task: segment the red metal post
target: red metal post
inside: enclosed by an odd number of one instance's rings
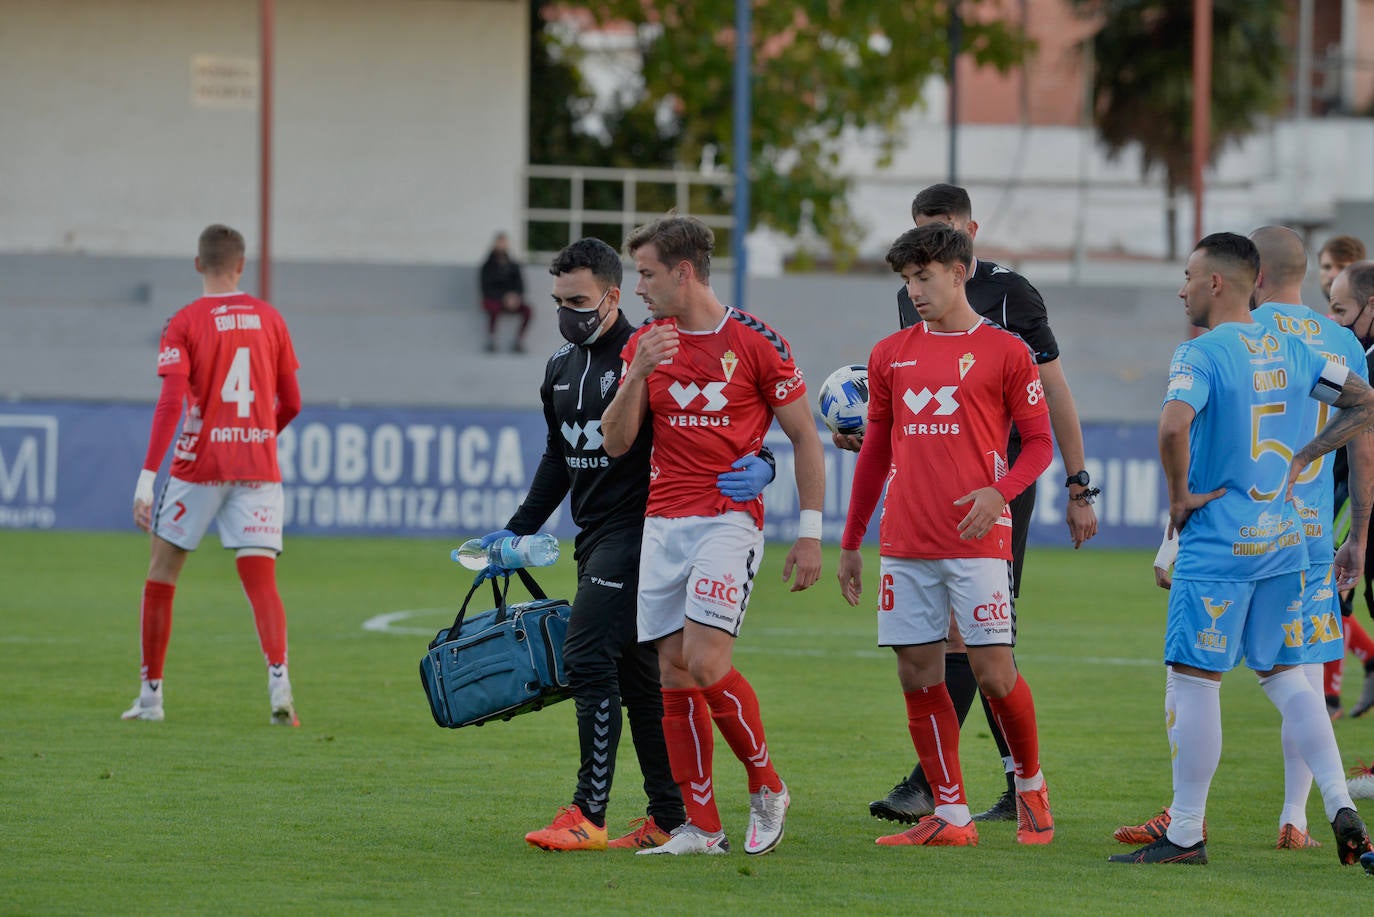
[[[272,151],[273,93],[274,0],[260,0],[260,76],[259,99],[260,128],[259,191],[259,228],[260,248],[258,297],[270,300],[271,256]]]
[[[1210,147],[1210,118],[1212,51],[1212,23],[1213,15],[1212,0],[1194,0],[1193,76],[1192,145],[1192,187],[1194,203],[1194,243],[1203,237],[1204,178],[1203,173]]]

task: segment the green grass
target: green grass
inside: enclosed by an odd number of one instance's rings
[[[1170,798],[1161,711],[1163,594],[1152,585],[1147,552],[1034,550],[1020,604],[1020,663],[1034,692],[1058,832],[1049,848],[1020,848],[1010,824],[986,826],[978,849],[878,849],[871,843],[885,828],[866,809],[914,760],[890,654],[875,648],[873,614],[840,601],[831,552],[821,586],[794,596],[778,583],[783,549],[771,548],[739,643],[736,661],[758,690],[775,760],[794,793],[786,840],[774,855],[663,860],[622,854],[549,854],[525,846],[522,834],[545,823],[570,796],[577,761],[571,704],[479,729],[441,730],[432,723],[417,676],[417,661],[464,591],[464,578],[438,541],[291,539],[278,572],[290,622],[292,671],[302,729],[268,727],[265,678],[250,615],[228,555],[210,546],[189,562],[181,584],[166,677],[166,723],[123,723],[117,716],[136,694],[138,604],[147,546],[138,536],[0,532],[0,661],[0,913],[806,913],[829,912],[1127,913],[1162,907],[1177,913],[1249,913],[1287,906],[1311,913],[1366,907],[1374,886],[1358,869],[1338,868],[1316,793],[1308,812],[1322,851],[1274,852],[1282,786],[1277,716],[1246,672],[1229,675],[1223,691],[1226,747],[1209,806],[1210,867],[1195,869],[1109,866],[1114,826],[1150,816]],[[986,806],[1001,790],[1000,765],[985,725],[975,714],[964,734],[962,753],[972,806]],[[739,837],[747,814],[743,773],[719,740],[716,767],[725,827]],[[609,814],[613,830],[642,813],[643,800],[627,731]],[[1347,761],[1374,753],[1374,719],[1336,723]],[[574,565],[567,559],[540,578],[552,594],[570,594]],[[370,617],[412,609],[394,633],[363,630]],[[1361,677],[1352,665],[1346,701],[1358,694]]]

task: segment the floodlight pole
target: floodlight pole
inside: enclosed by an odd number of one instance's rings
[[[260,131],[259,180],[259,228],[260,254],[258,266],[258,297],[270,300],[271,284],[271,224],[273,88],[274,0],[260,0],[260,75],[259,98]]]
[[[733,146],[734,186],[732,245],[732,254],[734,261],[734,306],[745,310],[748,272],[747,250],[745,240],[750,224],[750,183],[749,170],[751,150],[750,138],[752,89],[751,82],[751,47],[752,9],[751,0],[735,0],[736,42],[734,66]]]

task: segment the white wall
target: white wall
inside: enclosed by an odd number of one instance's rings
[[[277,4],[273,249],[279,259],[473,263],[482,257],[495,229],[516,231],[527,142],[527,29],[525,4],[511,0],[291,0]],[[208,222],[225,221],[242,229],[255,248],[258,217],[258,116],[255,108],[219,109],[192,105],[189,62],[197,53],[256,59],[258,51],[257,3],[250,0],[0,0],[0,252],[79,252],[128,255],[181,255],[193,250],[195,236]]]
[[[971,191],[981,246],[1032,256],[1072,252],[1080,240],[1088,256],[1162,257],[1165,252],[1163,177],[1141,178],[1138,150],[1128,149],[1116,160],[1109,160],[1091,133],[1074,128],[967,125],[960,128],[958,180]],[[1374,199],[1374,118],[1329,118],[1300,123],[1291,120],[1272,123],[1223,153],[1206,174],[1204,232],[1227,230],[1245,233],[1268,222],[1303,220],[1315,224],[1335,218],[1338,201]],[[870,231],[859,247],[863,255],[880,259],[891,240],[910,227],[910,201],[927,184],[947,180],[947,130],[928,114],[912,113],[905,144],[888,168],[879,168],[862,142],[851,143],[844,167],[856,178],[851,203]],[[1183,252],[1191,246],[1192,198],[1186,194],[1179,197],[1178,240]],[[1339,227],[1317,227],[1312,235],[1317,244]]]

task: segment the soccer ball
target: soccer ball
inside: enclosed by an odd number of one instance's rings
[[[846,434],[862,434],[866,428],[869,393],[866,365],[855,364],[841,367],[830,374],[821,385],[818,401],[819,410],[826,425],[833,433]]]

